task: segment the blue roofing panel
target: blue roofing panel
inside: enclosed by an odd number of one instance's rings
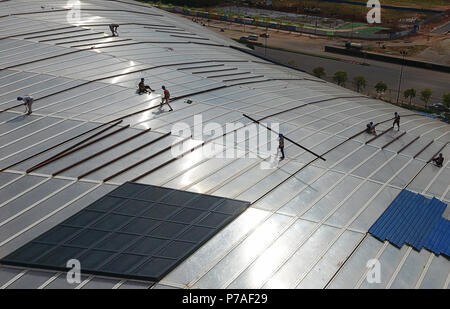
[[[435,198],[429,199],[422,195],[411,192],[403,189],[380,217],[376,221],[369,230],[369,233],[382,241],[387,240],[397,247],[401,247],[406,243],[418,250],[422,249],[424,245],[432,251],[438,254],[443,253],[448,255],[450,247],[450,221],[441,217],[447,205]]]
[[[428,208],[429,200],[424,197],[419,195],[415,195],[414,202],[415,200],[414,207],[414,211],[410,213],[409,219],[406,223],[406,230],[403,236],[402,241],[402,246],[405,242],[409,242],[412,239],[414,239],[414,234],[416,234],[417,230],[416,226],[419,222],[421,218]]]
[[[437,222],[441,219],[447,205],[435,198],[433,198],[429,204],[429,207],[425,207],[426,211],[422,217],[421,217],[416,229],[416,233],[414,233],[414,237],[406,241],[410,244],[419,251],[422,248],[425,241],[435,226]]]
[[[442,253],[450,257],[450,221],[443,218],[440,218],[428,236],[424,244],[424,247],[437,254],[441,254]]]
[[[371,234],[383,241],[386,240],[387,235],[390,229],[388,228],[394,221],[396,216],[401,210],[402,206],[406,206],[406,202],[413,193],[404,189],[394,200],[391,204],[384,212],[376,221],[369,230]],[[395,205],[395,207],[392,206]]]
[[[414,230],[414,225],[425,207],[428,201],[425,197],[416,195],[415,195],[405,202],[408,206],[406,210],[402,212],[401,216],[395,218],[398,226],[395,230],[391,230],[390,236],[389,240],[394,244],[399,247],[400,247],[407,241],[408,237]]]

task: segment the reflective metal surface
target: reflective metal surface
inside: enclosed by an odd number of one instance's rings
[[[450,263],[446,257],[432,255],[429,251],[414,252],[406,245],[400,249],[365,235],[368,229],[407,184],[409,189],[450,203],[449,168],[450,146],[441,150],[447,159],[442,169],[425,162],[450,140],[450,128],[448,124],[397,107],[321,81],[305,73],[278,66],[230,47],[240,45],[197,24],[153,7],[135,6],[133,1],[82,0],[80,21],[68,20],[64,2],[15,0],[0,3],[0,25],[0,170],[0,207],[0,258],[5,256],[68,218],[118,186],[148,172],[137,182],[251,201],[252,206],[157,283],[84,276],[80,284],[67,284],[64,273],[0,266],[0,288],[326,288],[449,288]],[[324,156],[327,161],[315,160],[314,156],[286,141],[286,158],[273,169],[261,169],[261,162],[267,162],[263,147],[250,147],[257,135],[237,135],[235,143],[225,144],[226,140],[205,135],[200,141],[188,137],[182,144],[184,155],[174,159],[169,146],[184,139],[178,132],[170,133],[174,124],[182,122],[192,130],[201,128],[194,120],[193,115],[202,115],[204,124],[215,122],[224,128],[227,123],[240,123],[246,127],[235,130],[241,134],[251,123],[243,113],[269,124],[278,123],[282,132],[296,142]],[[389,129],[394,111],[402,114],[401,132],[392,131],[371,142],[368,134],[358,134],[370,120],[377,124],[378,133]],[[381,283],[369,283],[366,278],[368,261],[375,258],[381,262]],[[204,146],[215,143],[217,153],[240,150],[248,156],[221,158],[205,156]],[[32,115],[26,117],[23,106],[3,111],[18,104],[16,98],[28,93],[35,98]],[[164,84],[171,92],[173,113],[165,106],[158,110]],[[156,91],[138,96],[136,90],[141,77]],[[98,135],[98,126],[123,117],[123,123]],[[67,155],[62,152],[86,139],[97,140]],[[108,23],[120,23],[119,37],[111,38]],[[58,154],[63,156],[29,173],[28,169]],[[191,38],[171,36],[167,29],[184,33]],[[380,149],[403,131],[407,133],[386,148]],[[150,128],[149,132],[121,144],[125,139]],[[416,141],[398,154],[400,149],[417,137]],[[113,135],[109,133],[126,125],[130,126]],[[54,9],[44,13],[41,6]],[[232,73],[244,73],[236,76],[221,76]],[[432,144],[415,157],[433,139]],[[224,131],[231,138],[233,130]],[[221,46],[197,44],[206,42]],[[276,145],[276,136],[269,139]]]

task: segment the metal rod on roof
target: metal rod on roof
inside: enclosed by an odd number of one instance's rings
[[[123,169],[104,179],[103,182],[106,182],[122,174],[135,167],[140,165],[145,162],[169,150],[174,146],[178,145],[178,144],[182,143],[191,138],[192,137],[187,137],[170,146],[167,147],[147,157],[146,157],[139,161]]]
[[[191,33],[185,32],[184,32],[177,30],[171,30],[155,29],[153,28],[156,31],[154,32],[167,33],[174,34],[178,34],[185,35],[183,34],[192,35],[196,35]],[[151,28],[147,27],[144,28],[148,28],[151,29]]]
[[[87,8],[83,8],[83,11],[92,11],[117,12],[124,12],[140,14],[154,16],[160,17],[164,17],[164,15],[154,13],[137,11],[124,9],[105,9]]]
[[[27,170],[26,173],[29,173],[39,168],[44,166],[53,161],[67,154],[73,150],[77,150],[86,145],[85,143],[95,137],[101,134],[122,122],[122,120],[112,124],[104,129],[94,134],[83,140],[68,148],[49,158],[35,165]],[[91,145],[92,142],[87,143]]]
[[[47,34],[41,34],[41,32],[36,32],[40,34],[40,35],[29,37],[25,37],[22,39],[26,40],[39,38],[43,37],[59,35],[66,34],[70,33],[79,32],[89,31],[91,29],[84,28],[80,28],[82,29],[78,29],[64,32],[59,32]]]
[[[428,163],[430,163],[440,152],[441,154],[441,151],[450,143],[448,142],[442,146],[427,162]]]
[[[435,140],[431,140],[428,144],[423,147],[418,153],[415,153],[417,154],[413,156],[414,159],[418,156],[431,145],[434,141]]]
[[[71,28],[78,28],[75,26],[65,26],[67,27],[62,27],[46,30],[35,31],[31,32],[18,34],[10,35],[6,37],[0,38],[0,40],[10,38],[16,37],[23,36],[33,35],[34,34],[47,32],[59,30]],[[27,39],[26,37],[25,39]]]
[[[404,117],[416,116],[427,117],[429,116],[414,113],[414,114],[401,115],[402,119]],[[391,121],[395,119],[395,117],[388,119],[378,123],[377,125],[379,124],[383,124],[387,122]]]
[[[25,105],[25,103],[21,103],[23,104],[20,104],[7,108],[3,110],[0,110],[0,113],[7,112],[5,111],[11,110],[18,107]]]
[[[83,39],[74,40],[70,40],[71,38],[87,36],[88,35],[70,36],[72,37],[54,39],[50,39],[42,41],[38,41],[41,43],[42,42],[47,42],[64,40],[68,40],[70,41],[65,41],[53,43],[51,44],[57,45],[68,44],[80,42],[97,40],[109,38],[112,38],[112,36],[99,33],[88,34],[90,35],[89,36],[97,35],[98,35],[98,37],[94,37]],[[91,43],[94,44],[96,43]]]
[[[306,164],[304,165],[296,171],[283,181],[271,189],[254,201],[251,203],[253,204],[257,202],[266,196],[271,192],[280,186],[292,177],[298,173],[317,160],[318,159],[317,157],[312,160]],[[364,131],[359,132],[333,147],[321,155],[323,156],[329,153],[340,146],[357,136],[362,134],[367,130],[362,130]]]
[[[19,161],[8,166],[4,168],[0,169],[0,172],[4,171],[24,162],[29,160],[42,154],[49,151],[54,149],[60,146],[78,138],[89,133],[107,125],[110,123],[105,123],[93,128],[88,130],[75,136],[57,144],[37,153]]]
[[[237,86],[246,85],[252,84],[265,82],[272,81],[274,80],[272,79],[267,79],[265,80],[251,81],[238,83],[230,85],[229,87]]]
[[[95,32],[93,33],[80,34],[76,35],[63,37],[55,38],[45,38],[41,40],[38,40],[39,43],[55,41],[61,40],[65,40],[78,37],[84,37],[97,35],[101,35],[105,36],[105,33]],[[90,40],[93,40],[95,38],[90,38]],[[113,37],[111,36],[106,36],[109,37]]]
[[[222,82],[230,82],[244,80],[248,79],[261,78],[266,77],[263,75],[257,75],[253,76],[241,78],[231,79],[222,80]]]
[[[209,65],[201,66],[191,67],[181,68],[177,68],[177,70],[182,70],[197,69],[204,68],[215,67],[224,66],[224,64],[216,64],[214,65]]]
[[[122,25],[132,25],[147,26],[151,26],[163,28],[176,28],[176,26],[168,25],[149,24],[145,23],[125,23],[123,22],[119,24]],[[109,26],[109,23],[105,23],[103,24],[84,24],[83,27],[88,27],[105,26]]]
[[[84,51],[85,50],[74,50],[76,51],[72,51],[61,54],[56,55],[43,58],[44,59],[39,59],[26,62],[2,68],[0,70],[12,69],[13,68],[30,64],[51,59],[68,55]]]
[[[285,139],[289,141],[295,145],[312,154],[318,158],[323,159],[321,160],[326,161],[326,159],[322,157],[322,156],[315,153],[301,145],[289,138],[285,136]],[[244,114],[243,115],[243,116],[260,125],[264,127],[270,131],[275,133],[278,134],[280,133],[278,132],[276,132],[270,128],[260,123],[259,121],[252,118]]]
[[[420,136],[418,136],[415,138],[400,149],[397,152],[398,155],[400,153],[407,148],[420,138]]]
[[[365,142],[365,144],[367,144],[377,139],[387,133],[391,131],[392,129],[393,131],[393,127],[390,128],[377,135]]]
[[[53,43],[56,47],[57,46],[65,44],[70,44],[75,43],[88,41],[101,40],[111,38],[113,38],[113,36],[109,35],[104,35],[102,36],[89,38],[85,39],[81,39],[75,40],[65,41]],[[95,42],[89,44],[91,45],[106,43],[114,43],[114,41],[109,41],[111,42]],[[71,38],[66,38],[69,39]],[[61,40],[63,39],[58,39]],[[99,35],[98,33],[97,35]]]
[[[361,97],[365,97],[367,96],[359,95],[354,95],[352,96],[342,96],[325,99],[320,100],[307,103],[290,108],[289,109],[278,112],[264,117],[259,119],[259,121],[261,121],[270,117],[271,117],[284,113],[303,107],[309,105],[320,103],[332,100],[340,99],[355,98]],[[279,80],[277,79],[269,79],[272,80]]]
[[[78,165],[78,164],[83,163],[110,150],[115,148],[132,140],[140,136],[145,134],[151,130],[151,128],[145,130],[131,136],[115,144],[89,156],[78,161],[66,167],[61,169],[54,173],[53,174],[52,176],[55,176],[72,168]]]
[[[346,141],[354,138],[366,132],[365,128],[364,130],[361,131],[353,135],[346,140]]]
[[[224,85],[222,86],[221,86],[209,89],[196,92],[188,94],[182,95],[175,97],[174,97],[169,101],[173,101],[181,99],[192,96],[205,93],[208,92],[218,90],[229,87],[225,85]]]
[[[170,34],[171,37],[189,38],[190,39],[206,40],[210,40],[207,38],[197,37],[189,36],[174,34]]]
[[[447,141],[446,145],[445,143],[438,152],[432,156],[416,174],[408,183],[404,188],[405,189],[413,182],[424,169],[432,160],[433,158],[445,148],[448,143]],[[430,144],[435,141],[433,140],[418,153],[414,158],[418,155],[430,145]]]
[[[212,62],[209,60],[204,60],[206,61],[201,61],[182,63],[168,64],[155,66],[137,70],[119,74],[112,75],[84,82],[78,85],[73,86],[44,96],[36,99],[33,101],[35,102],[40,100],[46,98],[62,93],[66,91],[74,89],[88,84],[104,80],[128,75],[141,72],[160,68],[173,66],[180,65],[195,64],[199,63]],[[192,94],[181,96],[177,98],[173,98],[173,100],[196,94],[200,94],[206,92],[216,90],[227,87],[228,86],[221,86],[215,88],[196,92]]]
[[[191,74],[197,74],[214,73],[218,72],[231,71],[239,69],[237,68],[225,68],[227,69],[222,69],[206,71],[201,71],[191,72]],[[178,70],[180,70],[179,68]]]
[[[339,265],[338,269],[335,271],[333,276],[329,279],[327,283],[324,287],[324,289],[328,289],[329,286],[340,273],[340,270],[346,265],[347,261],[351,258],[362,243],[367,237],[368,236],[368,232],[366,232],[350,253],[344,261],[340,262]]]
[[[97,46],[97,45],[106,44],[110,44],[114,43],[127,41],[131,41],[131,39],[116,39],[116,40],[109,42],[88,43],[85,44],[73,45],[68,46],[71,48],[75,48],[82,47],[91,46],[91,48],[90,49],[98,49],[102,48],[101,46]],[[108,47],[111,47],[116,46],[118,45],[108,45]],[[89,50],[89,49],[83,49],[85,50]]]
[[[113,163],[114,163],[123,158],[154,143],[166,137],[171,135],[171,133],[170,132],[161,136],[142,145],[136,148],[131,150],[126,153],[119,156],[93,169],[92,169],[77,177],[79,179],[81,179],[105,167]]]
[[[24,12],[20,13],[12,13],[6,16],[14,16],[27,15],[38,14],[45,13],[60,12],[65,11],[69,11],[72,9],[66,9],[62,8],[64,9],[56,9],[41,11]]]
[[[226,74],[218,75],[208,76],[205,78],[216,78],[223,77],[234,76],[238,75],[251,74],[251,72],[249,71],[245,71],[247,72],[242,72]]]
[[[199,148],[205,145],[206,142],[204,142],[192,148],[173,158],[172,159],[161,164],[142,174],[131,180],[131,182],[135,182],[142,178],[147,176],[165,166],[173,162],[187,154],[194,151]]]
[[[400,138],[406,134],[406,131],[404,132],[390,141],[384,145],[383,145],[381,149],[383,149],[390,145],[394,142],[398,140]]]

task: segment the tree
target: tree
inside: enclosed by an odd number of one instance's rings
[[[385,93],[387,90],[388,89],[387,84],[381,81],[379,81],[375,86],[376,91],[379,96],[381,97],[381,95]]]
[[[314,68],[313,72],[316,77],[321,78],[326,75],[325,73],[325,69],[322,67],[317,67],[315,68]]]
[[[367,83],[365,77],[362,75],[357,75],[359,76],[355,76],[353,80],[353,85],[355,86],[356,90],[358,93],[365,89]]]
[[[336,71],[333,77],[333,81],[337,83],[340,86],[344,86],[345,88],[345,85],[348,79],[347,73],[344,71]]]
[[[450,92],[448,93],[443,94],[442,101],[443,104],[448,108],[450,108]]]
[[[419,98],[423,101],[424,101],[426,108],[428,105],[428,103],[431,98],[432,94],[432,92],[429,88],[425,88],[427,89],[422,90],[421,94],[421,98]]]
[[[403,96],[404,94],[405,99],[408,99],[409,97],[409,104],[411,105],[412,100],[416,95],[416,90],[412,88],[405,90]]]

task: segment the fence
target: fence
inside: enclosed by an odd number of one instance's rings
[[[402,58],[395,57],[384,55],[358,51],[329,46],[325,46],[325,51],[327,52],[346,55],[362,58],[387,62],[391,63],[400,64],[404,63],[405,65],[415,67],[450,73],[450,67],[448,66],[437,64],[408,59],[403,60]]]
[[[322,36],[332,36],[346,38],[370,40],[390,40],[418,33],[418,28],[416,25],[414,28],[399,32],[389,33],[370,33],[348,32],[342,32],[329,30],[314,29],[270,21],[264,21],[248,18],[241,18],[234,16],[221,15],[216,13],[212,13],[201,11],[187,9],[179,7],[165,7],[163,6],[159,8],[172,12],[195,17],[234,23],[250,25],[267,28],[288,31],[293,32],[310,34]]]

